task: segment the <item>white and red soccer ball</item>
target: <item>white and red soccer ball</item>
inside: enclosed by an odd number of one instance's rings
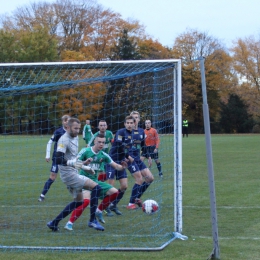
[[[149,199],[149,200],[144,201],[142,207],[143,212],[144,212],[149,215],[150,215],[158,211],[159,207],[158,203],[154,200]]]

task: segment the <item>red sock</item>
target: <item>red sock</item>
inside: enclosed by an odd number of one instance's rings
[[[98,207],[98,209],[102,211],[108,207],[110,203],[112,203],[117,197],[119,193],[120,192],[116,192],[111,195],[108,195],[106,196]]]
[[[84,199],[83,204],[78,207],[73,211],[71,216],[69,220],[70,222],[74,223],[81,215],[86,207],[89,205],[90,201],[89,199]]]
[[[98,176],[98,181],[100,181],[105,182],[107,180],[107,176],[105,172],[100,172]]]

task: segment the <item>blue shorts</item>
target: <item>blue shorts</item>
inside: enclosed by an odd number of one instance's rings
[[[114,179],[116,176],[116,180],[121,180],[119,179],[127,178],[127,175],[126,170],[120,171],[115,170],[112,166],[108,164],[106,167],[106,171],[107,179]]]
[[[147,168],[148,167],[144,164],[143,160],[142,162],[139,156],[138,158],[134,158],[134,160],[138,167],[140,171],[141,171]]]
[[[59,169],[57,163],[56,165],[56,160],[52,160],[52,165],[50,171],[50,172],[55,173],[57,174]]]

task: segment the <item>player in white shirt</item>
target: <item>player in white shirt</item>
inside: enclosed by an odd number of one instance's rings
[[[89,172],[94,172],[87,164],[90,162],[88,160],[84,161],[80,161],[77,157],[78,153],[78,136],[80,129],[80,121],[75,118],[70,118],[68,121],[66,132],[58,141],[58,146],[56,155],[57,159],[57,163],[59,166],[61,179],[73,196],[74,200],[73,202],[69,203],[57,217],[51,221],[46,224],[51,230],[55,232],[59,230],[58,226],[59,222],[71,213],[72,211],[83,203],[83,199],[82,188],[91,190],[90,209],[90,220],[88,226],[97,230],[104,231],[104,227],[100,225],[95,216],[96,211],[98,204],[98,198],[101,191],[101,187],[95,182],[89,178],[83,175],[79,175],[78,170],[82,169]]]

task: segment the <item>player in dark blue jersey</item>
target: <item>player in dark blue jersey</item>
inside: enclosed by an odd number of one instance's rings
[[[45,197],[45,196],[50,188],[50,187],[55,180],[57,176],[58,170],[58,166],[56,162],[56,157],[57,145],[58,141],[62,135],[66,132],[66,126],[70,116],[66,115],[65,115],[61,117],[62,123],[62,127],[56,129],[50,140],[48,141],[46,151],[46,161],[49,162],[50,160],[50,156],[52,144],[54,143],[54,147],[52,157],[52,164],[50,172],[50,176],[48,180],[46,182],[44,186],[41,194],[38,200],[40,202],[44,201]]]
[[[142,206],[142,202],[141,202],[140,198],[149,186],[153,181],[154,179],[153,175],[141,159],[141,150],[144,145],[145,138],[145,134],[143,129],[138,127],[138,123],[140,122],[140,116],[139,112],[135,111],[134,111],[130,114],[135,120],[135,125],[133,130],[132,131],[133,133],[132,138],[133,142],[132,146],[129,151],[129,155],[133,158],[134,158],[134,162],[137,166],[140,173],[138,174],[132,174],[132,175],[135,179],[135,183],[132,189],[132,192],[127,209],[132,210]]]
[[[125,127],[117,131],[109,153],[110,157],[117,163],[122,163],[120,162],[124,160],[128,162],[129,166],[128,168],[133,175],[138,171],[138,167],[134,163],[134,159],[129,155],[129,151],[132,147],[133,141],[133,134],[132,130],[134,126],[134,118],[130,116],[127,116],[124,123]],[[108,182],[109,184],[114,185],[114,178],[120,182],[119,194],[116,200],[110,206],[107,210],[108,212],[108,216],[112,216],[110,210],[114,211],[116,214],[121,215],[122,213],[118,210],[117,205],[122,198],[127,188],[128,184],[127,175],[126,171],[118,171],[108,165],[106,170]]]

